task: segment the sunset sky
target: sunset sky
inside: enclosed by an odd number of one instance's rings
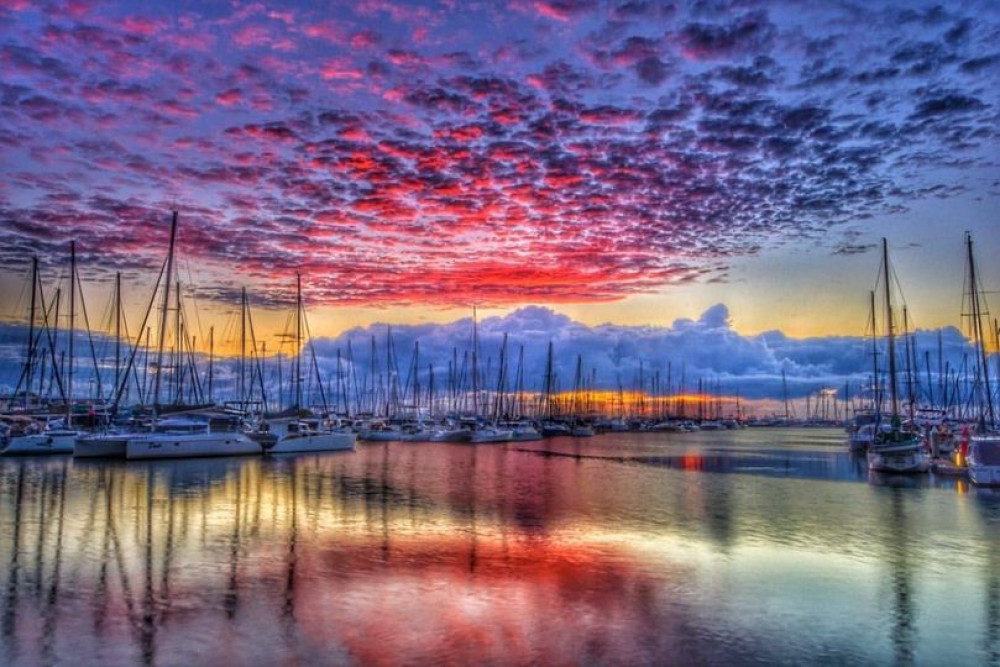
[[[474,303],[487,315],[502,315],[527,304],[543,305],[584,324],[667,325],[725,303],[733,328],[744,335],[777,329],[793,337],[864,333],[867,299],[878,269],[877,243],[886,235],[916,325],[929,327],[960,323],[964,230],[972,231],[982,259],[1000,256],[1000,113],[1000,4],[993,2],[602,2],[597,0],[465,2],[133,2],[0,0],[0,313],[23,318],[17,298],[33,254],[39,255],[50,284],[65,273],[69,241],[75,240],[92,312],[102,311],[114,270],[124,271],[132,318],[139,318],[166,250],[171,209],[180,211],[180,272],[207,323],[233,309],[241,287],[248,287],[266,325],[281,328],[297,272],[302,272],[315,335],[335,336],[357,324],[445,322],[468,316]],[[1000,287],[1000,265],[983,261],[984,284]]]

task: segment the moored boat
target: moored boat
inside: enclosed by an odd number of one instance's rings
[[[129,439],[141,434],[130,432],[110,433],[95,433],[83,435],[76,438],[73,449],[73,456],[79,458],[125,458],[127,453],[127,443]]]
[[[316,452],[323,451],[354,450],[357,437],[353,432],[343,431],[335,431],[325,427],[319,419],[272,420],[268,425],[269,431],[277,438],[273,444],[262,446],[270,453]]]
[[[897,388],[895,349],[895,333],[893,321],[892,294],[887,240],[883,239],[882,267],[885,295],[886,338],[887,344],[887,378],[890,394],[889,405],[891,409],[887,429],[880,418],[876,425],[874,436],[868,447],[867,461],[871,471],[889,473],[927,473],[930,468],[930,455],[920,435],[908,424],[908,428],[903,428],[899,412],[899,400]],[[874,306],[872,312],[874,334]],[[874,293],[871,300],[874,304]]]
[[[0,454],[5,456],[18,455],[61,454],[72,454],[74,450],[74,442],[79,435],[77,431],[62,429],[52,429],[36,433],[19,435],[9,437]]]
[[[969,478],[974,483],[981,486],[1000,486],[1000,433],[990,433],[992,434],[971,437],[969,444],[968,454],[966,460]]]
[[[3,423],[5,434],[0,442],[0,455],[36,455],[73,453],[74,440],[81,434],[75,430],[64,428],[59,420],[43,424],[27,416],[4,416]]]
[[[476,444],[501,443],[512,441],[513,436],[513,430],[502,428],[494,425],[488,424],[486,425],[481,425],[472,430],[469,442]]]
[[[231,420],[217,420],[180,417],[158,421],[152,433],[132,435],[126,442],[126,459],[138,459],[183,458],[261,454],[263,450],[261,445],[239,430]]]
[[[918,434],[902,430],[898,428],[893,428],[887,432],[879,430],[868,449],[868,459],[869,469],[876,472],[897,473],[924,473],[929,471],[931,462],[930,455]]]
[[[541,434],[530,421],[524,420],[509,425],[512,432],[512,441],[519,442],[535,441],[543,439]]]

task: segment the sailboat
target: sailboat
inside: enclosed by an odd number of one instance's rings
[[[967,234],[969,301],[973,344],[976,351],[977,378],[976,393],[980,415],[977,433],[969,437],[968,452],[965,458],[970,480],[977,485],[986,486],[1000,486],[1000,432],[997,428],[996,416],[986,352],[986,342],[984,338],[982,321],[984,312],[975,266],[971,234]]]
[[[578,355],[574,383],[572,406],[571,411],[573,415],[573,422],[571,428],[571,435],[574,437],[593,437],[595,434],[593,427],[584,420],[583,414],[588,406],[586,404],[590,401],[584,401],[582,395],[584,392],[584,382],[582,374],[582,355]]]
[[[540,425],[541,435],[547,437],[567,436],[571,435],[571,428],[561,421],[556,419],[556,398],[553,343],[550,339],[548,349],[542,399],[542,416],[543,420]]]
[[[58,454],[73,454],[74,444],[80,433],[72,428],[73,408],[73,378],[75,361],[74,357],[76,288],[77,282],[75,241],[70,244],[70,291],[68,343],[67,380],[65,388],[58,374],[58,367],[53,357],[53,368],[65,405],[66,413],[64,419],[47,419],[44,425],[34,420],[23,423],[24,429],[10,429],[0,453],[5,455]],[[31,306],[28,348],[28,359],[25,371],[27,386],[24,399],[29,402],[33,371],[32,366],[36,343],[34,329],[36,314],[36,294],[41,294],[38,273],[38,259],[34,258],[32,267],[31,288]],[[42,310],[45,314],[44,294],[42,294]],[[50,351],[54,355],[54,349],[50,338]],[[47,315],[44,326],[48,327]]]
[[[848,429],[848,447],[851,452],[856,453],[866,452],[874,440],[881,425],[880,421],[880,406],[878,362],[876,319],[876,306],[875,293],[873,290],[870,294],[870,322],[872,342],[873,370],[870,404],[863,407],[856,407]]]
[[[178,458],[258,454],[262,452],[261,446],[242,431],[240,421],[230,415],[208,414],[175,415],[171,418],[154,420],[152,432],[130,434],[126,440],[125,455],[128,459]],[[162,412],[160,402],[161,379],[174,261],[178,215],[175,210],[172,217],[169,246],[164,285],[164,291],[153,390],[153,408],[158,413]],[[178,330],[178,339],[182,336]]]
[[[510,429],[499,427],[495,420],[488,422],[481,422],[479,416],[479,406],[480,398],[479,393],[478,360],[478,333],[475,306],[473,312],[473,333],[472,366],[473,401],[474,422],[469,442],[474,444],[501,443],[512,441],[514,431]],[[504,362],[502,358],[501,363],[502,370]],[[502,349],[501,354],[505,354],[505,349]]]
[[[895,334],[893,316],[891,291],[891,275],[889,262],[887,241],[883,237],[883,272],[885,296],[887,355],[887,379],[890,391],[890,404],[891,412],[888,430],[880,426],[876,431],[875,436],[869,445],[867,458],[870,470],[874,472],[899,473],[924,473],[930,469],[930,457],[918,433],[903,428],[899,411],[899,400],[897,388],[895,349]]]
[[[301,276],[297,274],[296,285],[296,328],[295,337],[297,353],[295,359],[294,374],[295,400],[291,416],[271,420],[268,424],[269,432],[278,437],[275,443],[266,450],[270,453],[314,452],[318,451],[355,450],[356,434],[346,430],[333,430],[325,420],[311,417],[302,417],[302,373],[301,362],[303,349],[302,344],[302,332],[303,316],[301,286]]]

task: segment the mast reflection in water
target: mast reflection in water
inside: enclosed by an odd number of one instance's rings
[[[125,463],[33,458],[0,460],[0,664],[425,663],[731,662],[735,660],[997,664],[1000,659],[1000,495],[950,480],[869,477],[865,467],[845,453],[840,432],[787,429],[689,434],[626,434],[494,446],[362,444],[357,452],[280,457]]]

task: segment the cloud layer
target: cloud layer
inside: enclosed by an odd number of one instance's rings
[[[229,295],[233,284],[253,282],[259,291],[279,293],[295,271],[310,274],[313,304],[491,304],[611,300],[673,284],[721,278],[729,261],[790,240],[818,237],[844,223],[987,187],[962,177],[963,170],[996,165],[1000,11],[995,3],[844,3],[808,6],[790,2],[544,2],[468,3],[367,0],[320,13],[308,2],[278,10],[243,2],[201,9],[74,0],[48,3],[0,2],[0,148],[0,266],[24,265],[33,252],[52,260],[74,238],[88,271],[148,272],[162,260],[170,208],[181,209],[181,250]],[[825,242],[838,252],[864,251],[831,238]]]
[[[802,409],[803,398],[833,389],[843,401],[847,383],[854,398],[863,387],[870,387],[872,374],[872,341],[862,337],[791,338],[776,330],[748,337],[732,330],[726,305],[719,304],[705,311],[697,320],[678,319],[669,326],[634,327],[609,324],[590,327],[544,307],[524,307],[502,317],[491,317],[478,322],[478,363],[481,389],[496,390],[501,349],[507,335],[507,389],[516,389],[518,368],[523,367],[523,388],[528,392],[541,392],[544,387],[550,341],[553,348],[553,391],[572,391],[579,359],[585,385],[605,392],[644,392],[648,395],[695,394],[701,381],[706,393],[752,400],[770,399],[769,410],[786,395]],[[351,408],[369,406],[371,383],[384,388],[393,375],[399,394],[412,393],[414,356],[419,343],[419,383],[425,395],[434,372],[437,395],[446,397],[450,370],[466,390],[471,386],[473,322],[471,317],[449,323],[397,326],[378,325],[354,329],[334,338],[313,338],[314,368],[308,354],[303,364],[305,400],[319,402],[315,368],[319,368],[330,406],[346,395]],[[954,383],[954,375],[963,373],[973,355],[966,339],[956,328],[918,331],[913,335],[912,374],[920,385],[918,398],[924,403],[940,403],[942,370],[948,377],[952,403],[964,401],[969,387]],[[26,329],[22,324],[0,326],[0,386],[15,386],[24,356]],[[272,405],[291,402],[291,347],[285,344],[282,371],[273,345],[264,363],[262,380]],[[214,369],[215,399],[233,400],[237,387],[238,362],[233,358],[217,360]],[[94,393],[88,340],[80,333],[76,350],[83,350],[75,385],[78,398]],[[97,336],[96,357],[101,360],[104,388],[112,385],[114,348],[111,339]],[[906,395],[905,345],[899,345],[900,393]],[[198,358],[202,387],[207,388],[207,359]],[[879,344],[880,363],[884,365],[884,343]],[[56,342],[64,351],[67,343],[64,335]],[[146,354],[139,353],[137,364],[141,370]]]

